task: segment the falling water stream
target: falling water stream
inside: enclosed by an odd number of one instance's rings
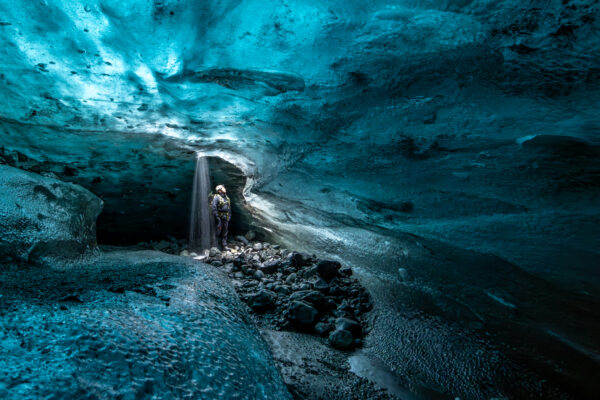
[[[192,202],[190,217],[190,229],[189,246],[191,250],[204,250],[216,246],[216,239],[214,222],[209,209],[209,202],[208,198],[210,189],[210,182],[208,161],[206,157],[198,156],[193,183]]]

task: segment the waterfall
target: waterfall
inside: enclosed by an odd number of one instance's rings
[[[193,183],[193,187],[190,218],[190,229],[189,246],[190,250],[204,250],[216,246],[216,240],[214,222],[209,206],[208,196],[211,187],[210,184],[208,161],[206,157],[197,156],[196,168]]]

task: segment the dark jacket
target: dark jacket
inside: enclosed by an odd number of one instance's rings
[[[212,210],[212,214],[217,218],[229,220],[231,217],[231,204],[230,200],[228,196],[217,193],[214,197],[211,204]]]

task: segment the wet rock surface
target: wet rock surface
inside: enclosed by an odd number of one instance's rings
[[[351,276],[351,270],[347,265],[343,271],[340,262],[329,260],[319,260],[315,256],[288,250],[265,242],[250,242],[234,241],[223,251],[213,248],[196,257],[226,272],[230,278],[241,299],[249,306],[254,319],[260,327],[269,329],[301,332],[323,337],[334,348],[347,350],[362,346],[362,339],[368,331],[367,312],[372,309],[372,302],[368,293],[356,279]],[[181,255],[197,254],[186,251]]]

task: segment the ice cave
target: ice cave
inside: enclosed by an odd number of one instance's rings
[[[597,0],[0,0],[0,395],[1,399],[596,399],[600,390],[600,6]]]

